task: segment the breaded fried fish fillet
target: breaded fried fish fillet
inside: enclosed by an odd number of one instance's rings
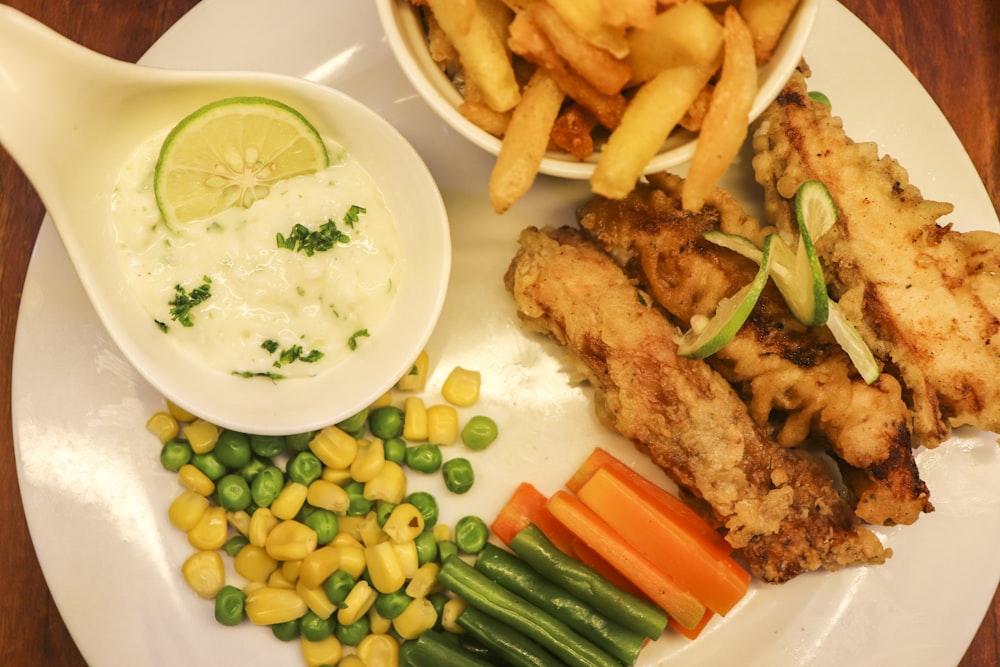
[[[845,134],[840,119],[831,115],[829,107],[812,100],[807,96],[806,69],[804,65],[758,121],[753,137],[755,175],[765,191],[768,221],[791,233],[795,226],[788,201],[802,182],[813,178],[826,183],[840,211],[840,221],[816,243],[831,288],[847,316],[858,328],[875,355],[886,361],[904,385],[904,394],[913,411],[914,443],[931,447],[946,439],[952,426],[971,425],[994,432],[1000,431],[1000,269],[997,234],[986,233],[961,234],[937,220],[953,210],[949,204],[925,200],[908,179],[907,171],[888,155],[880,158],[875,143],[856,143]]]
[[[861,524],[819,463],[795,450],[779,447],[749,418],[746,407],[726,380],[701,361],[676,356],[676,329],[650,304],[646,303],[620,267],[576,230],[566,228],[548,233],[530,227],[521,233],[519,249],[504,279],[514,297],[520,318],[527,327],[547,334],[566,347],[598,391],[598,411],[605,423],[635,443],[684,488],[705,501],[726,530],[726,539],[743,553],[751,570],[763,580],[778,583],[823,566],[831,570],[854,564],[881,563],[890,555],[876,536]]]
[[[844,477],[857,497],[856,514],[871,524],[912,524],[923,512],[931,510],[928,489],[920,477],[911,447],[908,410],[900,395],[900,386],[894,378],[885,374],[870,386],[857,374],[850,359],[825,327],[805,327],[794,318],[774,284],[769,283],[746,324],[728,345],[707,360],[713,368],[740,389],[758,426],[777,429],[775,439],[783,446],[800,446],[813,432],[825,439],[839,459],[850,467]],[[696,315],[711,316],[720,300],[732,295],[752,280],[758,268],[753,263],[704,239],[701,234],[712,229],[751,237],[760,234],[760,225],[729,195],[720,189],[699,213],[686,212],[681,206],[682,179],[669,174],[650,174],[650,185],[641,185],[626,199],[614,200],[596,196],[578,210],[579,222],[682,327]]]

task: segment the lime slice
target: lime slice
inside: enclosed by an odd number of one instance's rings
[[[829,301],[829,315],[826,324],[837,342],[843,348],[866,383],[870,384],[878,379],[881,372],[878,364],[873,354],[856,329],[844,315],[837,302]]]
[[[702,359],[716,353],[732,340],[748,318],[760,296],[767,281],[771,262],[772,237],[766,238],[760,259],[760,267],[753,281],[742,288],[736,293],[720,301],[713,316],[709,318],[702,317],[692,318],[692,328],[684,334],[678,348],[678,354],[683,357]]]
[[[167,224],[173,226],[212,216],[232,207],[247,206],[266,196],[271,186],[284,179],[317,171],[329,167],[329,158],[322,138],[316,129],[300,112],[278,101],[259,97],[234,97],[215,101],[193,112],[172,129],[163,143],[154,172],[154,191],[158,207]]]
[[[832,196],[822,182],[815,180],[809,180],[800,185],[794,197],[794,208],[800,232],[803,228],[807,229],[810,239],[814,242],[818,241],[837,221],[839,213]]]

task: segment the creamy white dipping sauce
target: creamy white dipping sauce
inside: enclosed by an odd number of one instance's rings
[[[176,341],[180,348],[204,359],[205,364],[227,373],[291,378],[316,375],[334,366],[372,336],[376,336],[398,290],[403,268],[401,245],[395,223],[373,178],[341,147],[327,138],[331,167],[314,174],[289,179],[273,186],[268,195],[248,208],[232,208],[215,217],[169,229],[158,212],[153,191],[153,172],[163,136],[149,140],[122,169],[112,200],[112,222],[128,285],[151,317],[151,335],[165,335]],[[296,224],[316,232],[329,221],[350,240],[313,254],[278,247],[278,233],[288,238]],[[210,297],[190,309],[190,326],[183,326],[170,302],[175,300],[179,284],[187,294],[203,285],[205,276],[210,279]],[[343,219],[352,206],[363,208],[352,227]]]

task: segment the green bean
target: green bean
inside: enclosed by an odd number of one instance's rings
[[[410,468],[418,472],[425,473],[431,473],[436,472],[441,468],[443,459],[440,447],[434,444],[421,444],[408,447],[406,450],[406,465]]]
[[[231,469],[238,469],[250,462],[253,454],[249,441],[246,435],[237,431],[223,430],[220,434],[213,450],[219,461]]]
[[[214,482],[218,480],[227,473],[227,469],[210,450],[209,452],[193,454],[190,463],[203,473]]]
[[[160,463],[167,471],[176,472],[184,465],[190,462],[193,456],[193,452],[189,444],[186,440],[174,438],[168,441],[162,446],[160,454]]]
[[[498,437],[498,428],[496,422],[492,419],[485,416],[479,415],[470,418],[463,428],[460,436],[464,445],[470,449],[475,450],[482,450],[489,446]]]
[[[441,469],[446,487],[453,493],[460,494],[464,494],[473,486],[475,477],[473,467],[467,458],[458,457],[449,460],[443,464]]]
[[[458,546],[453,540],[441,540],[437,542],[438,559],[440,563],[443,563],[451,557],[458,554]]]
[[[477,656],[465,651],[457,641],[453,641],[443,631],[429,630],[422,633],[417,640],[406,642],[401,649],[401,664],[410,667],[491,667],[490,663]]]
[[[379,407],[369,413],[368,420],[368,428],[374,436],[383,440],[383,441],[399,437],[403,434],[404,416],[403,409],[391,405]]]
[[[263,457],[272,458],[284,452],[286,448],[284,436],[252,434],[249,437],[251,448],[256,455]]]
[[[293,619],[288,621],[271,625],[271,629],[274,636],[281,641],[287,642],[300,638],[299,623],[299,619]]]
[[[502,656],[504,664],[514,667],[549,667],[559,662],[550,652],[522,633],[504,624],[500,623],[473,607],[467,607],[456,620],[457,624],[477,641]]]
[[[252,499],[255,504],[260,507],[269,507],[283,489],[285,480],[283,472],[275,466],[271,465],[266,467],[255,476],[250,486]]]
[[[291,481],[307,486],[320,477],[323,469],[323,465],[319,458],[310,451],[304,451],[297,454],[289,460],[286,466],[286,474]]]
[[[326,619],[322,618],[310,609],[299,620],[299,632],[302,638],[311,641],[321,641],[331,636],[334,632],[335,621],[331,621],[332,617]]]
[[[397,437],[388,439],[383,442],[384,454],[385,459],[401,465],[405,463],[407,446],[405,440]]]
[[[239,624],[244,620],[245,594],[241,589],[231,585],[225,585],[217,592],[214,603],[214,612],[215,618],[221,625],[234,626]]]
[[[403,588],[391,593],[380,593],[377,597],[375,603],[375,610],[383,617],[389,619],[393,619],[405,610],[412,600],[410,596],[405,593]]]
[[[543,576],[523,560],[493,545],[487,545],[477,559],[475,568],[497,583],[546,611],[626,664],[634,664],[647,639],[645,635],[611,620]]]
[[[218,493],[219,504],[227,511],[232,512],[243,510],[250,505],[252,498],[249,485],[243,477],[235,473],[229,473],[221,478],[215,486]]]
[[[534,524],[529,524],[512,539],[509,545],[514,552],[543,576],[615,621],[652,639],[658,638],[663,632],[667,623],[667,613],[657,606],[620,589],[592,569],[567,555],[554,546]]]
[[[324,591],[331,602],[336,605],[341,605],[356,583],[355,579],[348,573],[342,570],[338,570],[333,573],[323,583]]]
[[[497,621],[505,623],[537,642],[569,666],[591,666],[620,667],[618,660],[543,610],[494,582],[458,557],[452,557],[445,561],[438,574],[438,579],[448,588],[473,606]]]
[[[487,544],[490,533],[489,527],[480,517],[471,515],[460,518],[456,523],[454,529],[454,540],[459,550],[468,554],[479,554]]]
[[[243,547],[250,543],[247,537],[241,534],[236,534],[229,538],[228,538],[223,547],[223,550],[231,557],[235,557]]]
[[[337,534],[339,526],[339,522],[335,513],[324,508],[315,508],[304,518],[303,523],[313,529],[317,535],[317,544],[321,546],[325,545],[332,541]]]
[[[439,511],[436,499],[430,493],[423,491],[417,491],[411,493],[405,498],[405,502],[412,504],[419,510],[424,519],[425,530],[431,528],[437,523],[439,516]]]
[[[358,620],[351,624],[347,625],[340,624],[336,628],[335,633],[337,638],[343,645],[352,646],[356,646],[370,631],[370,621],[367,615],[362,615]]]

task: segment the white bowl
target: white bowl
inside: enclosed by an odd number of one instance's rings
[[[429,105],[457,132],[481,148],[495,155],[500,151],[501,141],[465,118],[457,109],[463,98],[448,78],[434,62],[429,53],[423,28],[410,0],[375,0],[381,22],[391,49],[409,81]],[[750,121],[754,120],[775,98],[798,64],[816,17],[819,0],[801,0],[797,9],[771,59],[759,72],[759,90],[751,108]],[[648,173],[670,169],[690,160],[695,150],[698,135],[685,131],[675,131],[643,172]],[[573,179],[590,179],[599,158],[599,150],[583,162],[562,151],[549,151],[541,163],[540,172],[554,176]]]

